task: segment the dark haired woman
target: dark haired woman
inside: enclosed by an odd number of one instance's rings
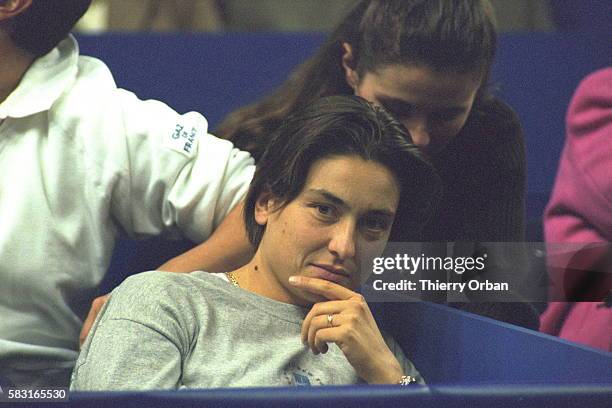
[[[523,240],[526,167],[522,131],[516,115],[509,107],[488,92],[488,81],[496,47],[496,34],[492,7],[487,0],[364,0],[346,17],[316,54],[297,68],[286,82],[267,98],[231,113],[220,125],[215,133],[232,141],[239,147],[249,151],[258,159],[272,134],[288,116],[320,97],[335,94],[355,94],[385,107],[408,129],[413,143],[429,156],[443,180],[444,194],[441,204],[421,235],[414,238],[408,226],[398,225],[400,234],[392,238],[399,241],[456,242],[510,242]],[[501,279],[510,279],[513,289],[523,283],[520,251],[516,247],[501,251],[478,244],[468,244],[468,251],[488,252],[490,277],[496,274],[495,268],[503,269]],[[538,325],[537,316],[528,306],[515,304],[481,304],[468,305],[470,310],[499,319],[534,328]],[[163,266],[169,270],[195,270],[201,262],[197,248]],[[427,249],[431,251],[446,250],[446,245],[431,244]]]
[[[390,114],[358,97],[334,96],[315,102],[300,113],[292,116],[271,141],[251,182],[245,203],[244,219],[251,244],[258,249],[248,264],[228,273],[195,272],[188,274],[148,272],[130,277],[114,291],[84,344],[73,374],[72,389],[80,390],[159,389],[294,385],[375,384],[404,384],[423,380],[395,342],[381,333],[363,297],[357,292],[370,260],[382,254],[397,216],[402,216],[418,230],[431,213],[431,205],[439,198],[440,184],[434,170],[409,141],[405,130]]]
[[[250,151],[257,160],[267,144],[269,136],[286,117],[319,97],[336,94],[355,94],[382,105],[399,119],[409,131],[413,142],[431,157],[445,182],[445,199],[426,231],[423,241],[518,241],[523,238],[524,224],[525,161],[523,140],[519,122],[512,110],[488,92],[487,86],[496,46],[496,34],[490,4],[485,0],[367,0],[361,2],[344,20],[316,54],[296,69],[287,81],[270,96],[231,114],[220,124],[215,133],[234,142],[239,148]]]

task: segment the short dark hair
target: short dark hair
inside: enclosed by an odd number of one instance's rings
[[[5,21],[2,26],[16,46],[28,52],[36,57],[42,56],[50,51],[62,40],[66,37],[91,4],[92,0],[32,0],[32,4],[24,11],[15,17]]]
[[[390,170],[400,185],[400,200],[396,218],[405,218],[400,222],[395,222],[389,239],[416,237],[431,214],[432,210],[440,195],[441,183],[434,169],[414,145],[410,143],[405,128],[381,107],[376,106],[356,96],[331,96],[319,100],[287,119],[284,123],[272,136],[271,140],[258,164],[245,201],[244,218],[250,242],[257,248],[266,229],[255,221],[254,214],[256,203],[261,194],[269,192],[278,200],[281,208],[289,203],[299,195],[303,188],[312,165],[322,158],[340,155],[353,155],[382,164]]]

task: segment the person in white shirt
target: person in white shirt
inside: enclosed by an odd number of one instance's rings
[[[197,242],[205,240],[246,193],[255,168],[250,155],[209,134],[206,119],[197,113],[179,114],[159,101],[141,101],[129,91],[118,89],[108,68],[98,59],[80,56],[76,40],[67,33],[87,8],[91,0],[0,0],[0,261],[0,381],[19,387],[66,386],[78,354],[79,331],[97,287],[106,272],[116,238],[122,234],[137,236],[162,234],[181,234]]]

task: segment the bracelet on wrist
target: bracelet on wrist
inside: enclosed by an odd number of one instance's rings
[[[402,375],[398,382],[398,385],[405,386],[413,385],[417,384],[417,380],[416,377],[409,375]]]

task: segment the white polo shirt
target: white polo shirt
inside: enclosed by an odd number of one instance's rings
[[[107,66],[97,59],[79,56],[76,40],[70,36],[50,53],[35,61],[18,86],[0,106],[0,375],[17,385],[66,384],[78,353],[78,335],[86,309],[107,269],[116,238],[121,232],[133,236],[180,232],[197,242],[206,239],[234,205],[243,198],[254,171],[253,161],[249,154],[235,149],[232,144],[207,133],[207,121],[198,113],[179,114],[161,102],[139,100],[133,93],[118,89]]]

